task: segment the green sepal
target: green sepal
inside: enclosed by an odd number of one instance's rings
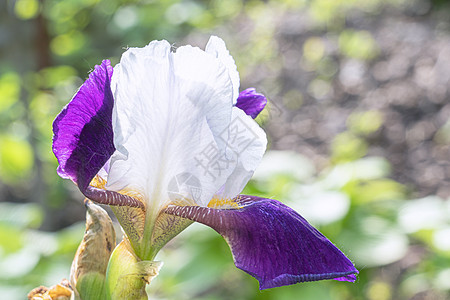
[[[129,299],[132,300],[147,300],[148,298],[145,288],[147,284],[149,284],[153,278],[157,276],[160,268],[162,266],[162,262],[150,261],[143,261],[135,256],[133,251],[127,240],[123,240],[114,250],[110,258],[106,274],[106,291],[111,300]]]
[[[105,276],[99,273],[95,272],[91,272],[83,275],[77,282],[76,289],[79,294],[81,300],[89,300],[108,299],[106,295],[104,287],[105,281]]]
[[[194,222],[187,219],[172,215],[166,214],[162,212],[158,216],[155,223],[152,234],[151,238],[150,243],[146,243],[151,247],[150,255],[147,255],[152,258],[156,256],[160,249],[181,232]]]

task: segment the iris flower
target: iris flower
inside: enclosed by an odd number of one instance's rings
[[[59,162],[58,174],[73,181],[86,197],[97,203],[110,205],[117,217],[136,256],[142,260],[153,260],[158,251],[171,239],[194,221],[207,225],[222,235],[230,247],[236,266],[257,279],[262,290],[301,282],[329,279],[354,282],[358,272],[351,261],[323,235],[292,209],[276,200],[240,194],[258,165],[266,149],[267,140],[264,132],[254,120],[266,103],[266,98],[251,88],[239,93],[240,81],[236,66],[223,41],[213,35],[204,50],[189,46],[180,47],[175,51],[167,41],[154,41],[145,47],[128,49],[114,69],[106,59],[94,69],[69,103],[56,118],[53,125],[53,150]]]

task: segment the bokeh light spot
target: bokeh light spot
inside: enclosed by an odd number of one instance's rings
[[[39,10],[39,4],[37,0],[17,0],[14,7],[14,11],[17,17],[21,19],[25,20],[33,18],[38,14]]]

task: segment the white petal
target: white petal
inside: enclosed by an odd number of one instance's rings
[[[152,207],[161,207],[171,200],[174,185],[182,196],[190,197],[200,205],[206,205],[214,194],[224,183],[234,169],[236,164],[225,142],[221,137],[221,133],[227,130],[231,117],[233,94],[233,86],[225,66],[216,58],[197,48],[181,47],[174,53],[170,52],[170,45],[165,41],[151,43],[142,49],[132,48],[125,52],[120,63],[114,70],[112,84],[115,101],[113,114],[114,142],[117,149],[112,158],[108,178],[108,188],[114,190],[129,188],[141,193]],[[204,156],[205,150],[216,149],[226,164],[223,168],[209,170],[198,160]],[[188,189],[178,186],[184,183]],[[198,190],[193,191],[192,186]],[[206,163],[211,164],[211,159]]]
[[[233,104],[235,104],[238,97],[239,93],[240,80],[236,65],[234,60],[227,49],[224,41],[220,38],[216,36],[211,36],[206,46],[205,51],[211,54],[216,57],[227,67],[229,75],[233,84]]]
[[[259,165],[267,147],[267,139],[265,133],[254,120],[243,111],[237,107],[233,107],[232,118],[228,134],[228,144],[229,146],[237,156],[237,165],[233,172],[229,177],[220,192],[220,196],[227,198],[232,198],[238,195],[243,189],[252,176],[257,166]]]

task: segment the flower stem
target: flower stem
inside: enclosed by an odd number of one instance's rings
[[[134,253],[131,246],[127,240],[123,240],[120,244],[117,245],[110,258],[106,274],[106,290],[110,300],[116,300],[122,299],[139,300],[146,300],[149,299],[145,290],[146,285],[150,283],[153,278],[157,276],[162,263],[153,261],[144,261],[139,259]]]

